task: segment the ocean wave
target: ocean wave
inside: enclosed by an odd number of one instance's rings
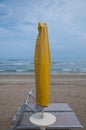
[[[32,64],[30,63],[0,63],[0,66],[26,66]]]
[[[81,69],[83,70],[77,69],[72,70],[74,69],[51,69],[51,72],[62,73],[80,73],[78,72],[86,73],[86,70],[85,70]],[[16,73],[25,72],[34,72],[34,69],[26,69],[28,70],[22,69],[18,69],[14,70],[0,70],[0,73],[4,73],[5,72],[10,73],[11,72],[13,73],[18,72]]]
[[[74,62],[70,62],[71,66],[72,65],[76,64]]]
[[[81,68],[81,72],[83,73],[86,72],[86,68]]]
[[[53,65],[74,65],[76,63],[72,62],[52,62]]]
[[[62,62],[53,61],[52,64],[58,64]]]
[[[20,63],[13,63],[12,65],[18,66],[16,65],[21,66],[33,65],[35,63],[31,62],[27,62],[23,63],[22,62]]]
[[[31,60],[25,60],[24,62],[24,59],[11,59],[9,60],[1,60],[0,63],[0,73],[8,72],[6,73],[13,72],[19,73],[22,72],[33,72],[34,70],[34,62]],[[70,61],[71,62],[67,61],[68,62],[64,61],[65,62],[61,61],[52,61],[51,71],[53,72],[60,73],[60,72],[63,73],[72,73],[76,72],[74,73],[78,72],[76,73],[80,72],[84,72],[82,73],[86,72],[86,64],[79,62],[78,64],[75,60],[74,62]]]
[[[24,72],[26,70],[22,70],[18,69],[20,70],[16,70],[16,72]]]
[[[0,70],[0,72],[4,72],[6,70]]]
[[[18,72],[34,72],[34,69],[27,69],[29,70],[21,69],[17,69],[15,70],[0,70],[0,73],[7,72],[8,73],[13,72],[11,73]]]
[[[35,69],[30,69],[24,70],[26,69],[22,70],[24,69],[18,69],[14,71],[19,72],[33,72],[34,70]]]
[[[12,58],[14,59],[5,59],[8,61],[20,61],[24,60],[24,61],[28,59],[16,58]]]

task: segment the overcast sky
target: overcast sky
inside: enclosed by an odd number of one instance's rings
[[[33,57],[35,44],[36,39],[38,31],[37,26],[38,26],[38,22],[46,22],[48,29],[49,41],[50,43],[51,55],[57,57],[78,57],[86,58],[86,0],[0,0],[0,57],[4,58],[11,57],[15,58],[16,57],[25,57],[25,58],[29,57]]]

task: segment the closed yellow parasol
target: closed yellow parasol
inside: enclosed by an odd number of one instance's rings
[[[37,37],[35,50],[34,59],[34,65],[35,73],[36,89],[36,103],[39,108],[41,108],[40,111],[33,113],[30,118],[30,122],[35,125],[39,127],[40,127],[41,130],[45,130],[46,127],[52,124],[56,121],[56,117],[52,114],[48,112],[46,112],[44,111],[44,107],[49,105],[50,95],[50,65],[51,67],[50,53],[48,37],[47,27],[45,23],[39,23],[38,26],[38,30],[39,32]],[[42,107],[39,107],[40,106]]]
[[[48,38],[48,32],[47,28],[46,23],[39,23],[38,26],[38,30],[39,32],[37,37],[35,50],[34,57],[34,64],[35,74],[36,90],[36,103],[41,106],[48,106],[50,98],[50,68],[51,64],[50,55],[49,43]]]

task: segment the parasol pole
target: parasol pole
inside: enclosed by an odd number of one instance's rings
[[[41,118],[45,117],[44,116],[44,108],[46,107],[41,107]]]

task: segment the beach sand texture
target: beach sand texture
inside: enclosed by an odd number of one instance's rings
[[[0,130],[10,130],[10,128],[12,121],[12,117],[15,115],[16,111],[20,105],[21,105],[25,98],[28,92],[31,88],[35,88],[34,74],[0,74]],[[64,74],[64,73],[62,74],[52,74],[51,77],[51,94],[50,99],[51,97],[51,102],[56,103],[64,103],[64,102],[69,104],[69,105],[73,110],[76,114],[80,121],[84,126],[84,129],[82,130],[86,130],[86,75],[85,73],[81,74],[83,73],[72,74],[74,73],[68,74]],[[79,130],[81,130],[80,128]]]

